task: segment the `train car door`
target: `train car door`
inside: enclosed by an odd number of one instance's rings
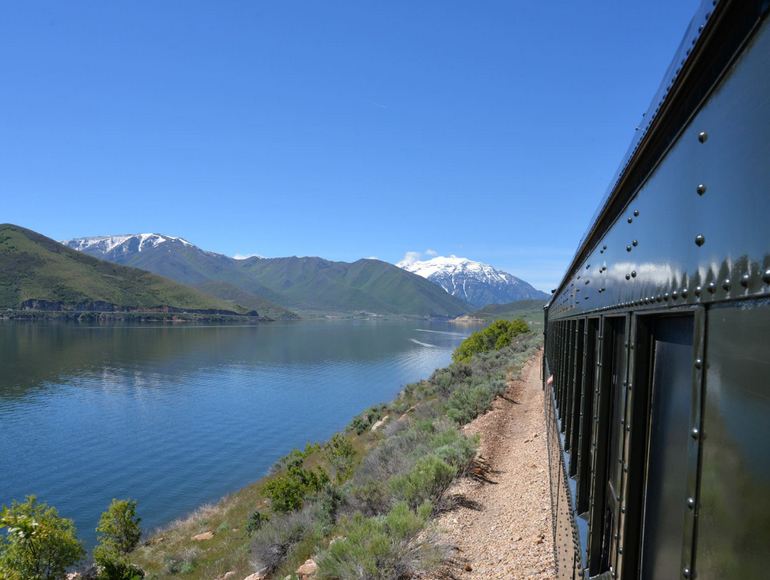
[[[693,342],[693,317],[660,318],[653,323],[651,385],[649,396],[649,423],[648,427],[646,483],[644,497],[640,577],[644,579],[680,578],[687,494],[687,453],[692,396]]]

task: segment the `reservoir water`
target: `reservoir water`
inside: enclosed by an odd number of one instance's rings
[[[97,519],[113,498],[136,498],[145,531],[159,527],[262,476],[280,456],[310,441],[323,441],[370,405],[392,399],[405,384],[427,377],[435,369],[450,363],[451,353],[467,332],[445,322],[403,321],[311,321],[250,326],[88,326],[69,324],[0,324],[0,505],[33,493],[75,521],[79,535],[91,548]]]

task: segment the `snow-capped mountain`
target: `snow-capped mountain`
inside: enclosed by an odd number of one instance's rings
[[[86,237],[63,241],[64,245],[76,250],[100,258],[121,263],[120,256],[127,257],[141,251],[157,247],[165,243],[180,244],[184,246],[192,247],[191,243],[182,238],[152,233]]]
[[[529,299],[547,299],[548,295],[509,273],[497,269],[489,265],[464,258],[452,255],[448,257],[440,256],[425,261],[401,261],[397,266],[423,277],[439,285],[450,294],[460,298],[472,305],[480,308],[489,304],[500,304]]]

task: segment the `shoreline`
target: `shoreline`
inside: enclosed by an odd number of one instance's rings
[[[287,459],[299,452],[295,451],[279,461],[262,477],[212,502],[200,506],[188,514],[150,531],[134,554],[133,561],[147,572],[147,578],[159,578],[179,574],[185,577],[217,579],[226,577],[236,580],[248,577],[255,572],[251,546],[253,539],[246,531],[247,519],[256,510],[277,517],[282,516],[272,511],[264,489],[272,481],[283,476]],[[389,402],[367,409],[355,416],[346,428],[338,432],[350,440],[356,452],[357,462],[361,461],[383,441],[383,426],[394,425],[406,420],[411,424],[410,413],[416,407],[403,401],[413,396],[408,393],[431,380],[427,378],[407,386]],[[281,578],[293,572],[297,565],[316,554],[313,546],[300,547],[297,553],[289,556],[275,572],[275,577]],[[328,467],[324,462],[323,448],[327,443],[315,443],[306,447],[304,465],[311,468]],[[511,359],[504,367],[518,374],[538,347],[540,338],[534,334],[524,337],[526,357],[520,364]],[[364,417],[364,429],[356,433],[355,424]],[[432,377],[450,367],[442,367],[433,372]],[[263,577],[273,577],[272,572]],[[407,409],[396,410],[408,405]]]

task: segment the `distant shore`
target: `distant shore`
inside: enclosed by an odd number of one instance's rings
[[[56,321],[99,323],[126,322],[175,324],[180,323],[221,323],[254,324],[274,321],[273,319],[256,315],[221,314],[185,312],[165,312],[155,311],[143,312],[139,311],[123,312],[67,311],[68,310],[53,311],[6,309],[0,311],[0,321],[16,321],[33,322]]]

